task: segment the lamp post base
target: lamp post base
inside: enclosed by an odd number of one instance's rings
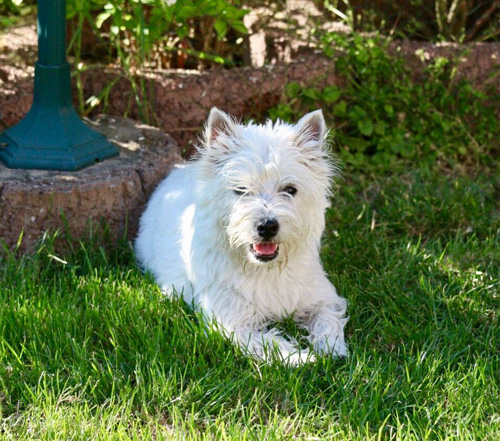
[[[76,171],[104,160],[119,155],[118,151],[115,146],[106,141],[104,137],[92,131],[85,126],[93,135],[95,133],[95,138],[82,144],[76,145],[71,145],[69,149],[65,148],[54,148],[42,150],[38,148],[31,148],[25,145],[19,144],[6,133],[0,135],[0,161],[4,163],[7,167],[15,169],[34,169],[47,170]]]

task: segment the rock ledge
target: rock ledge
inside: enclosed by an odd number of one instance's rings
[[[131,120],[115,117],[100,116],[87,123],[120,148],[120,156],[76,172],[65,172],[34,170],[10,170],[0,163],[0,238],[10,249],[15,246],[23,231],[23,238],[20,248],[22,252],[31,249],[44,232],[60,230],[77,238],[85,234],[89,227],[89,220],[95,225],[105,220],[113,237],[123,237],[126,233],[130,239],[136,234],[139,216],[150,194],[176,162],[181,161],[178,145],[171,137],[160,130]]]

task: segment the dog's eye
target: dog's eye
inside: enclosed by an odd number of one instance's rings
[[[290,186],[285,187],[283,191],[288,194],[292,196],[293,196],[297,193],[297,189],[295,187],[288,185]]]
[[[245,195],[247,192],[247,188],[245,187],[240,187],[242,186],[238,187],[237,187],[233,190],[236,195],[241,196]]]

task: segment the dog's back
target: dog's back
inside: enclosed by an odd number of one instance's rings
[[[141,267],[150,271],[162,290],[170,295],[174,286],[179,293],[183,290],[183,296],[189,298],[191,289],[187,280],[185,263],[189,258],[189,239],[192,235],[191,227],[195,210],[193,192],[192,165],[179,165],[160,184],[154,192],[141,218],[138,237],[135,243],[136,256]]]

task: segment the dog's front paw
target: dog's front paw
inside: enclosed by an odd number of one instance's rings
[[[345,342],[343,338],[336,335],[326,335],[320,337],[313,341],[313,346],[315,351],[319,354],[331,355],[334,357],[343,359],[348,357],[348,350]]]
[[[284,338],[278,330],[274,328],[264,331],[245,328],[241,329],[237,329],[230,334],[236,341],[244,351],[250,355],[267,363],[281,363],[291,366],[296,366],[316,361],[313,353],[307,349],[301,348],[297,341],[291,338],[289,340]]]
[[[302,365],[307,363],[311,363],[316,361],[315,355],[308,350],[298,349],[300,350],[289,353],[281,353],[281,357],[283,362],[291,366],[297,366]]]

